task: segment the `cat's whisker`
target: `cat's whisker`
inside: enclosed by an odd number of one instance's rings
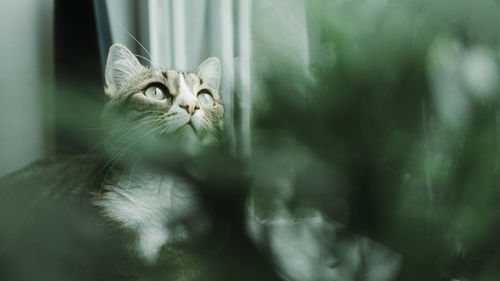
[[[165,111],[157,110],[152,110],[150,111],[145,111],[144,114],[149,114],[158,113],[163,114],[161,115],[155,116],[151,116],[139,119],[131,122],[125,126],[130,125],[134,123],[142,121],[146,119],[157,117],[163,117],[161,116],[166,113]],[[111,129],[116,126],[112,125],[109,125],[107,126],[95,127],[83,128],[86,130],[100,130]],[[121,128],[123,128],[122,126]]]
[[[154,120],[150,123],[156,122],[153,117],[149,118],[146,118],[139,120],[133,122],[122,127],[121,127],[110,134],[93,147],[81,157],[82,159],[88,156],[94,152],[100,147],[106,143],[109,140],[115,137],[120,134],[125,134],[123,133],[128,132],[137,128],[141,126],[146,125],[151,122],[150,121],[150,120]],[[161,118],[157,116],[153,116],[160,119],[156,120],[161,122]],[[122,138],[119,138],[119,139],[114,142],[116,142]]]
[[[142,136],[137,138],[136,140],[132,142],[125,148],[125,153],[130,146],[134,144],[142,138],[146,136],[152,131],[156,129],[157,128],[153,128],[153,129],[149,131],[149,132]],[[118,145],[120,141],[122,141],[125,136],[125,134],[121,134],[123,135],[116,139],[115,139],[113,143],[112,142],[113,146]],[[139,124],[134,127],[150,126],[154,126],[154,124],[152,121],[151,123],[143,124]],[[129,129],[131,130],[126,130],[129,131],[134,129]]]
[[[122,135],[121,136],[115,139],[115,143],[121,140],[130,132],[134,132],[135,130],[140,128],[144,126],[151,126],[155,125],[158,121],[162,121],[159,119],[152,118],[148,120],[141,120],[141,122],[137,122],[135,125],[131,126],[125,126],[118,131],[110,135],[103,140],[104,142],[108,140],[116,137],[120,135]]]
[[[161,113],[159,114],[163,115],[167,114],[167,112],[163,110],[151,110],[149,111],[145,111],[145,113]]]
[[[136,139],[132,142],[126,147],[121,151],[125,153],[128,152],[131,147],[139,141],[148,136],[155,133],[155,132],[161,128],[158,127],[154,127],[154,128],[145,133],[141,136]],[[153,124],[147,124],[150,125],[155,125]]]
[[[123,30],[140,46],[149,56],[152,61],[153,59],[153,58],[151,54],[149,52],[131,33],[129,33],[127,29],[126,29],[121,25],[120,25]],[[153,67],[154,67],[153,63],[152,66]]]
[[[105,144],[105,143],[110,140],[114,140],[110,144],[114,146],[115,145],[119,143],[126,135],[125,133],[127,133],[136,129],[140,127],[147,126],[153,126],[156,121],[154,118],[151,122],[151,120],[146,121],[144,120],[139,120],[142,122],[136,122],[136,124],[132,126],[128,125],[123,127],[119,130],[103,139],[96,147],[96,148],[101,145]],[[120,136],[117,138],[115,137]]]
[[[157,135],[155,140],[155,144],[157,144],[159,141],[161,136],[165,133],[168,128],[166,125],[165,128],[162,129]]]
[[[123,126],[118,128],[114,128],[114,130],[110,131],[110,132],[105,139],[98,144],[98,146],[108,139],[126,131],[132,130],[140,125],[144,124],[145,123],[150,123],[148,122],[156,117],[161,118],[157,116],[153,116],[131,122]],[[110,126],[107,128],[112,128],[116,126]],[[160,121],[161,119],[157,120]]]
[[[149,116],[151,117],[147,117],[137,120],[125,125],[124,127],[121,127],[115,130],[116,131],[111,131],[111,134],[115,134],[116,132],[120,132],[124,130],[129,130],[134,129],[143,124],[144,123],[156,122],[153,120],[157,119],[157,121],[161,121],[161,117],[159,116]]]
[[[161,127],[158,127],[154,128],[142,136],[138,138],[135,142],[132,143],[123,150],[120,156],[116,159],[115,160],[116,162],[124,155],[128,153],[130,153],[130,148],[140,140],[148,136],[153,136],[153,142],[156,137],[156,134],[159,130],[160,132]],[[136,154],[139,152],[135,152]]]
[[[97,173],[98,174],[99,173],[105,168],[110,165],[111,165],[109,168],[107,173],[104,178],[105,178],[102,184],[99,192],[101,192],[105,182],[107,181],[108,175],[109,177],[111,171],[121,158],[128,153],[131,147],[138,142],[152,133],[156,132],[157,129],[158,131],[158,127],[154,128],[135,140],[135,141],[131,143],[124,149],[120,152],[117,153],[107,162],[103,166]]]
[[[153,62],[149,59],[141,55],[135,54],[134,54],[136,57],[141,58],[147,61],[152,65],[153,65]]]

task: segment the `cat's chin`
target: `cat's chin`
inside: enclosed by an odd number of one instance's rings
[[[192,124],[192,123],[189,122],[184,125],[177,130],[175,130],[177,131],[173,134],[176,135],[181,139],[186,139],[184,138],[191,139],[195,139],[199,141],[199,137],[196,130]]]
[[[186,152],[190,154],[199,152],[201,148],[203,143],[196,130],[191,123],[187,123],[174,132],[169,138],[178,147]]]

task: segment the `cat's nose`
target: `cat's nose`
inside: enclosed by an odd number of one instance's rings
[[[187,112],[191,115],[193,115],[196,110],[201,108],[197,102],[187,102],[185,103],[181,103],[180,106],[181,107],[187,110]]]

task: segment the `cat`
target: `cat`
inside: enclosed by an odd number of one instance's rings
[[[129,136],[140,139],[152,133],[154,139],[165,137],[179,149],[183,149],[187,152],[197,151],[201,147],[209,145],[220,145],[222,141],[224,110],[218,92],[221,72],[220,61],[214,57],[206,60],[192,73],[169,71],[162,72],[144,67],[128,49],[121,45],[114,45],[110,48],[105,71],[105,92],[110,99],[103,111],[104,122],[112,127],[111,133],[123,127],[128,128],[127,135],[109,135],[105,144],[106,150],[113,155],[126,153],[137,141]],[[117,176],[112,184],[108,183],[104,185],[105,194],[94,199],[94,204],[101,208],[102,214],[136,233],[137,237],[137,245],[136,252],[148,262],[154,262],[162,245],[165,244],[171,234],[167,226],[169,222],[187,215],[198,207],[189,183],[173,174],[155,173],[148,170],[142,171],[136,167],[126,167],[131,171]],[[153,144],[146,141],[146,146]],[[134,132],[134,126],[138,132]]]
[[[39,271],[53,274],[49,280],[67,280],[63,270],[50,268],[61,266],[60,258],[64,256],[64,264],[78,265],[76,272],[87,271],[92,272],[101,267],[117,267],[117,272],[123,272],[127,259],[138,260],[147,265],[155,264],[159,259],[162,250],[186,238],[188,226],[182,223],[199,211],[199,200],[188,180],[172,172],[167,172],[163,169],[156,170],[143,161],[153,154],[171,157],[198,154],[204,147],[221,146],[224,141],[224,107],[218,92],[221,78],[221,63],[216,57],[208,58],[191,73],[171,70],[166,71],[144,67],[132,52],[122,45],[115,44],[110,47],[105,69],[105,93],[108,98],[102,113],[103,124],[106,129],[102,155],[61,156],[39,161],[0,180],[0,275],[10,280],[32,280],[30,273],[15,269],[17,264],[25,264],[35,272]],[[66,252],[75,252],[70,255],[49,255],[44,259],[41,253],[54,251],[54,245]],[[84,252],[90,252],[91,258],[80,259],[76,257]],[[87,248],[78,247],[74,240],[87,243]],[[75,280],[86,280],[83,273]],[[119,262],[118,256],[127,256]],[[62,235],[54,234],[58,229]],[[105,273],[111,269],[102,269]]]

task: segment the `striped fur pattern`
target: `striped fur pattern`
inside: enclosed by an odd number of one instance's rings
[[[191,73],[169,70],[168,71],[153,69],[141,65],[134,55],[124,46],[117,44],[110,47],[105,74],[106,82],[105,91],[109,99],[103,113],[104,121],[109,128],[105,145],[112,161],[120,161],[121,170],[112,169],[112,176],[104,186],[104,191],[96,197],[94,202],[100,209],[104,216],[136,234],[136,240],[133,249],[148,262],[154,262],[161,248],[179,232],[171,227],[172,223],[196,210],[198,203],[188,182],[171,174],[155,173],[143,168],[134,166],[133,155],[139,151],[135,145],[139,143],[151,145],[165,139],[167,144],[173,142],[190,150],[209,145],[221,144],[223,132],[223,106],[218,92],[220,76],[220,61],[216,58],[209,58]]]

